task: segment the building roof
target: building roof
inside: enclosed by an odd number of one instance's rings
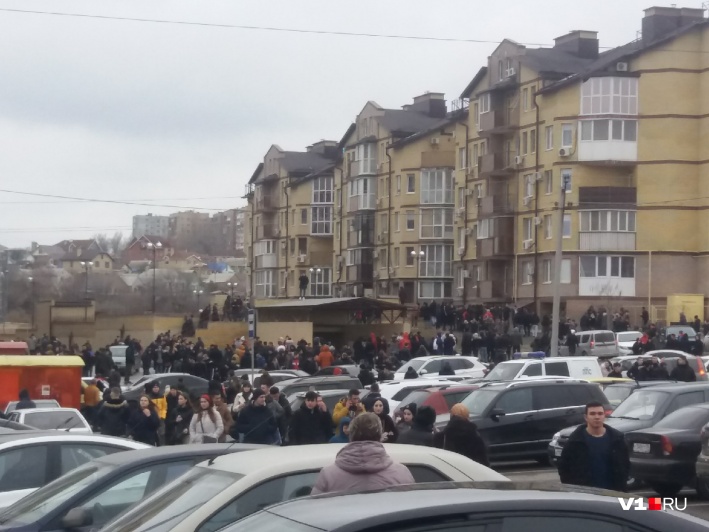
[[[583,58],[568,52],[552,48],[532,48],[526,50],[524,54],[519,57],[520,62],[532,69],[541,73],[553,73],[563,75],[570,75],[581,71],[594,62],[594,59]]]
[[[394,109],[385,109],[382,116],[376,117],[381,125],[391,132],[406,135],[414,134],[420,131],[429,129],[442,119],[440,118],[432,117],[428,115],[414,110]]]
[[[298,152],[290,151],[285,153],[284,157],[280,161],[281,166],[288,172],[302,172],[311,173],[331,163],[331,160],[316,152]]]
[[[254,183],[258,178],[261,174],[263,170],[264,164],[262,161],[261,163],[259,163],[251,177],[248,182],[250,184]]]
[[[266,309],[285,309],[294,308],[311,309],[315,308],[322,309],[358,310],[366,308],[378,308],[382,310],[404,310],[407,306],[387,301],[364,297],[343,297],[341,298],[314,298],[302,300],[292,299],[281,301],[271,304],[265,304],[257,305],[257,308]]]
[[[472,92],[479,83],[483,80],[486,75],[488,70],[487,66],[482,66],[471,81],[466,87],[461,94],[461,98],[469,98]]]
[[[440,119],[433,125],[431,127],[408,136],[395,142],[391,145],[394,149],[402,147],[415,141],[428,136],[439,131],[441,129],[456,122],[461,118],[467,116],[468,112],[467,108],[448,113],[447,118]]]

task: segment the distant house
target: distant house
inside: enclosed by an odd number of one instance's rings
[[[114,269],[114,258],[106,251],[94,240],[64,240],[54,246],[63,250],[64,254],[61,259],[61,267],[65,270],[71,273],[80,273],[86,271],[87,265],[92,273],[111,273]]]

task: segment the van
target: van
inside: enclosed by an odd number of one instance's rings
[[[605,330],[594,330],[592,331],[585,331],[577,332],[576,335],[579,341],[578,345],[576,349],[576,354],[583,356],[592,356],[602,358],[610,358],[618,356],[618,348],[615,334],[611,331]]]
[[[113,362],[118,369],[121,374],[123,374],[125,370],[126,366],[126,354],[127,346],[122,344],[118,345],[110,346],[109,348]]]
[[[597,358],[591,356],[581,357],[575,356],[571,357],[556,357],[537,359],[523,359],[500,362],[482,381],[508,381],[548,376],[567,377],[578,379],[603,378],[603,375]]]

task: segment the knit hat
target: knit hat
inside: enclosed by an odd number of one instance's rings
[[[257,388],[255,389],[254,390],[252,396],[252,401],[254,401],[265,394],[261,389]]]

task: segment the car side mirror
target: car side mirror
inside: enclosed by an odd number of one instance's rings
[[[506,414],[504,410],[499,408],[496,408],[491,410],[489,415],[493,420],[497,420],[497,418],[505,416]]]
[[[426,369],[422,369],[419,373],[420,375],[424,375],[428,373],[428,371]]]
[[[74,529],[89,526],[93,524],[93,517],[91,513],[88,509],[80,507],[74,507],[61,519],[62,525],[65,529]]]

